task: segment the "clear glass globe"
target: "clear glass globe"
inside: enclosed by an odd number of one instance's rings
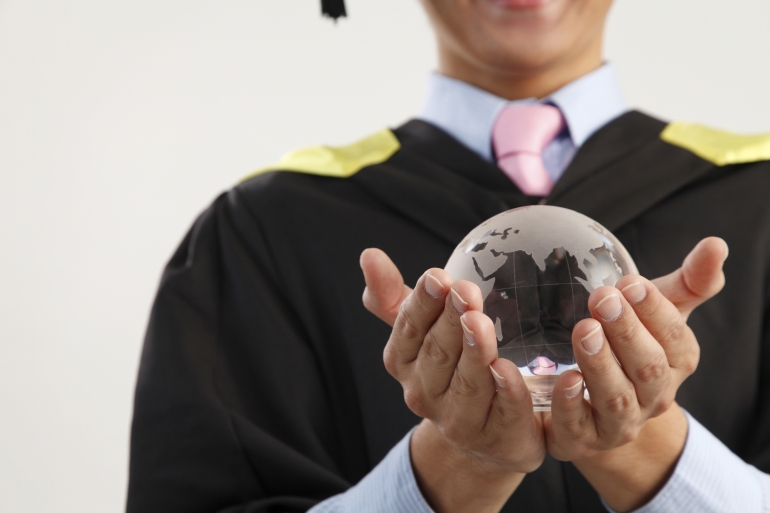
[[[454,251],[445,268],[454,280],[467,280],[479,285],[484,301],[484,312],[494,322],[499,357],[513,361],[521,372],[531,392],[536,411],[550,411],[552,391],[559,374],[569,369],[577,368],[572,349],[571,334],[576,322],[591,316],[587,304],[590,293],[598,287],[615,284],[622,275],[638,273],[632,258],[615,236],[597,222],[577,212],[559,207],[539,205],[517,208],[494,216],[471,231]]]

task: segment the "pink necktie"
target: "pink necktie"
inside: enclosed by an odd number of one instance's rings
[[[533,196],[548,196],[554,185],[543,164],[542,151],[564,127],[563,116],[556,106],[534,104],[532,105],[509,105],[502,110],[497,119],[493,128],[492,141],[498,165],[523,193]]]

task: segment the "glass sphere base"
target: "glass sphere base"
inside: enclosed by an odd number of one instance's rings
[[[559,376],[557,375],[547,375],[545,376],[524,376],[524,380],[528,387],[531,393],[533,403],[534,411],[538,412],[551,411],[551,405],[553,388]]]
[[[530,391],[533,402],[533,410],[536,412],[551,412],[551,407],[552,395],[554,386],[560,375],[550,375],[546,376],[522,376]],[[584,399],[590,401],[590,397],[588,391],[584,385],[583,395]],[[576,365],[573,369],[580,370]]]

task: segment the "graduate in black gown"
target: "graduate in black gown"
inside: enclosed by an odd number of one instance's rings
[[[361,481],[421,419],[405,404],[403,388],[383,367],[383,351],[392,329],[365,309],[360,298],[366,284],[358,262],[365,248],[379,247],[395,263],[407,284],[417,284],[427,269],[443,267],[456,245],[475,225],[507,209],[540,203],[544,198],[524,195],[501,171],[437,127],[418,119],[391,130],[384,130],[343,150],[312,148],[259,173],[219,196],[194,224],[166,267],[151,314],[138,377],[132,434],[128,512],[301,512]],[[766,140],[732,138],[723,146],[717,132],[662,121],[633,110],[608,123],[585,141],[545,202],[587,214],[612,231],[632,254],[642,276],[655,277],[674,272],[697,243],[709,235],[723,238],[730,246],[724,290],[690,314],[688,323],[700,346],[698,369],[678,389],[675,400],[741,459],[770,473],[770,173]],[[517,486],[502,511],[606,512],[594,485],[574,464],[548,457]]]

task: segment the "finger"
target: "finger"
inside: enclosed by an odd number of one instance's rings
[[[542,429],[535,417],[531,394],[520,372],[513,362],[505,359],[496,358],[488,368],[494,380],[497,391],[494,397],[484,429],[485,433],[494,439],[495,433],[511,433],[511,436],[517,436],[524,440],[530,440],[531,446],[537,443],[541,443]]]
[[[548,450],[557,460],[570,460],[579,457],[588,457],[596,453],[597,449],[593,449],[597,435],[597,430],[590,403],[584,399],[584,383],[583,376],[578,370],[569,370],[562,374],[554,387],[552,398],[552,411],[550,419],[546,421],[546,429],[551,435],[547,437],[548,445]]]
[[[401,304],[411,292],[410,288],[405,285],[401,274],[396,266],[382,250],[375,248],[368,248],[361,253],[360,264],[365,278],[366,286],[363,295],[363,303],[368,310],[391,326],[393,326]]]
[[[493,323],[488,317],[479,311],[469,310],[460,317],[460,323],[462,330],[462,351],[443,398],[447,417],[461,420],[461,424],[470,432],[478,432],[485,424],[490,410],[490,406],[495,393],[495,382],[490,371],[490,365],[497,357],[497,342]]]
[[[695,308],[718,293],[724,287],[725,279],[722,268],[729,252],[727,244],[723,239],[716,237],[709,237],[700,241],[685,259],[681,267],[671,274],[652,280],[664,296],[674,303],[686,319]]]
[[[451,277],[444,270],[435,268],[428,271],[420,277],[413,291],[401,304],[398,315],[394,323],[390,338],[384,350],[384,362],[387,370],[397,379],[401,381],[403,369],[416,360],[427,334],[444,309],[445,301],[451,282]]]
[[[573,350],[589,392],[596,425],[594,438],[590,439],[590,431],[586,434],[587,438],[581,439],[588,445],[597,449],[616,447],[622,440],[627,426],[642,414],[634,385],[616,361],[600,323],[594,319],[583,319],[573,329]]]
[[[418,354],[416,364],[416,371],[420,377],[424,391],[432,397],[445,394],[450,385],[463,349],[463,330],[461,326],[460,317],[464,313],[474,311],[482,315],[483,302],[479,288],[473,283],[461,280],[453,283],[450,291],[445,300],[444,309],[428,331]]]
[[[629,275],[622,278],[616,284],[646,329],[658,342],[665,352],[668,366],[677,372],[681,381],[694,372],[698,363],[700,351],[697,341],[692,331],[687,325],[683,316],[674,304],[667,299],[653,283],[639,276]]]
[[[620,291],[613,287],[600,287],[590,295],[588,305],[594,318],[598,320],[615,356],[623,367],[623,372],[633,383],[635,390],[635,397],[616,397],[621,403],[623,399],[638,401],[644,409],[655,409],[670,385],[672,377],[665,351],[640,321],[635,312]],[[588,377],[587,370],[581,368]],[[586,339],[581,342],[585,343],[590,339]]]

